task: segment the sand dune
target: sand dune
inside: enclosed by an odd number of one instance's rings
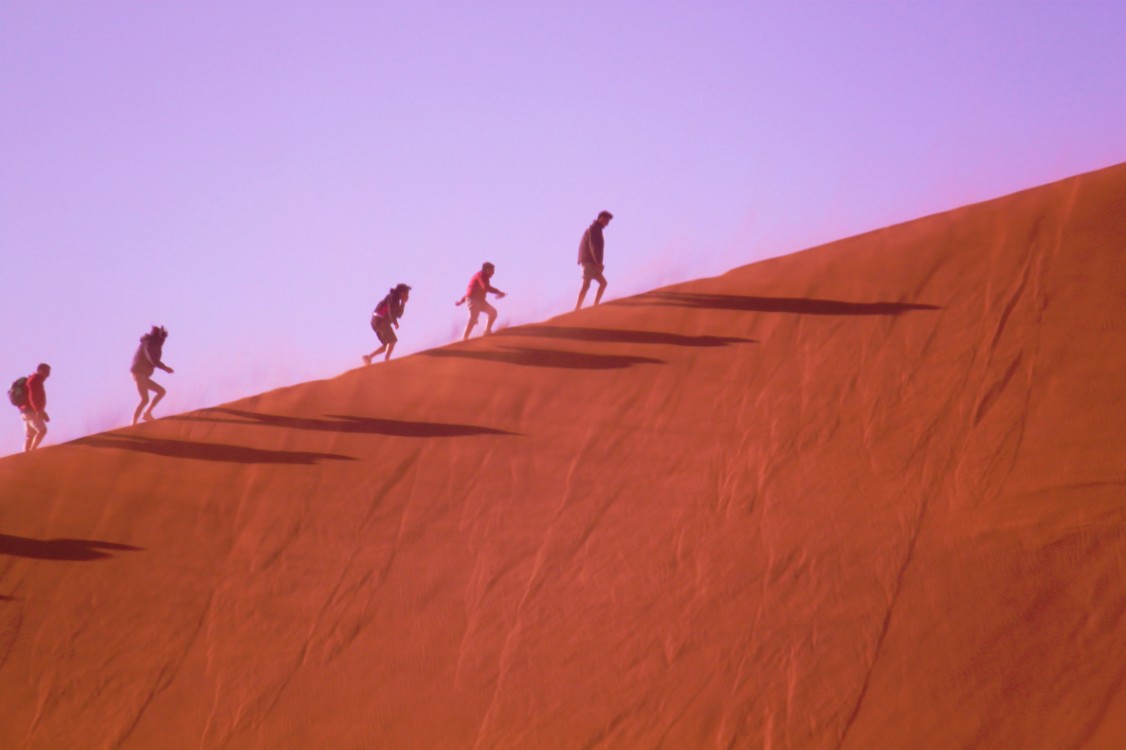
[[[1126,164],[558,318],[231,403],[0,460],[0,748],[1119,748],[1126,742],[1126,201]]]

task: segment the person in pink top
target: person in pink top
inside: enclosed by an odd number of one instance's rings
[[[378,348],[369,354],[362,355],[362,359],[365,365],[370,365],[373,359],[379,354],[385,352],[385,361],[389,359],[398,340],[393,328],[399,328],[398,320],[405,313],[405,306],[408,300],[411,287],[404,283],[400,283],[390,291],[377,305],[372,314],[371,325],[381,344]]]
[[[487,322],[484,335],[492,334],[492,327],[497,316],[497,310],[487,302],[487,293],[494,293],[499,300],[506,296],[504,292],[492,286],[490,281],[495,272],[495,266],[489,262],[485,262],[481,270],[472,277],[465,295],[454,304],[459,305],[468,302],[469,310],[469,319],[464,333],[463,340],[467,340],[470,336],[472,330],[478,321],[479,315],[484,311],[487,315]]]

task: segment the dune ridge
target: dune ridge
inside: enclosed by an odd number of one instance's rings
[[[1126,289],[1126,164],[1118,166],[478,339],[0,461],[0,747],[757,748],[1117,748],[1126,736]]]

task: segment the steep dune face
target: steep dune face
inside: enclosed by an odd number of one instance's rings
[[[1119,747],[1126,734],[1126,291],[1126,167],[1120,166],[771,261],[315,382],[0,461],[0,747],[475,747],[479,748],[668,747]]]

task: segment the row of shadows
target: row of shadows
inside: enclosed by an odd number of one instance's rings
[[[439,438],[515,434],[505,431],[476,425],[417,422],[335,415],[322,419],[282,416],[219,407],[174,417],[180,420],[411,438]],[[806,298],[761,297],[657,291],[609,303],[626,306],[650,305],[733,311],[848,316],[899,315],[915,311],[940,309],[933,305],[885,302],[865,303]],[[169,457],[247,463],[314,465],[323,460],[344,461],[356,459],[337,454],[259,449],[243,446],[164,439],[112,433],[81,438],[76,444],[99,448],[124,449]],[[620,369],[643,364],[663,364],[662,360],[648,357],[577,352],[513,346],[490,350],[453,348],[424,351],[425,356],[466,358],[522,366],[598,370]],[[532,325],[499,331],[498,337],[566,340],[597,343],[709,347],[754,343],[753,339],[711,336],[688,336],[665,332]],[[92,540],[37,540],[0,534],[0,554],[40,559],[78,561],[97,560],[109,556],[109,551],[135,551],[136,547]]]

